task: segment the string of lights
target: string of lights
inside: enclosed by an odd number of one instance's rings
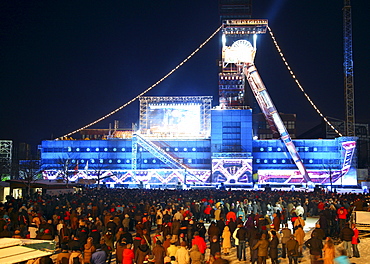
[[[223,26],[222,24],[221,26],[214,31],[207,39],[186,58],[181,62],[174,68],[159,80],[158,81],[135,97],[111,112],[96,120],[82,127],[62,136],[56,139],[61,139],[63,138],[68,137],[85,129],[96,124],[105,119],[111,116],[121,110],[135,101],[139,98],[144,95],[155,87],[162,82],[177,70],[190,59],[202,48],[220,31]]]
[[[295,75],[285,58],[285,57],[280,48],[270,27],[267,27],[271,37],[277,50],[278,50],[279,54],[281,57],[286,67],[290,73],[292,77],[304,95],[311,105],[316,111],[330,127],[331,128],[340,136],[342,137],[343,136],[330,122],[322,113],[314,103],[309,96],[305,91],[303,87],[298,80]]]

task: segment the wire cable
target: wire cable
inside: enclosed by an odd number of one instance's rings
[[[328,125],[340,136],[342,137],[343,136],[330,122],[322,113],[311,99],[302,86],[289,65],[277,42],[273,33],[270,27],[267,27],[270,35],[276,48],[286,67],[290,73],[292,77],[304,95],[311,105],[316,111],[323,119],[326,123]]]
[[[174,68],[163,77],[151,86],[132,99],[111,112],[96,120],[82,127],[62,136],[56,139],[61,139],[67,137],[68,137],[85,129],[100,122],[101,121],[111,116],[121,110],[135,101],[140,97],[146,94],[147,93],[163,81],[177,70],[190,59],[202,48],[220,31],[223,26],[222,24],[221,26],[214,31],[207,39],[186,58],[181,62]]]

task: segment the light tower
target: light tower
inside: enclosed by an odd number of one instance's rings
[[[353,67],[352,44],[352,28],[351,9],[351,5],[350,0],[344,0],[343,17],[343,23],[344,45],[344,81],[345,103],[346,127],[345,135],[350,136],[355,136],[355,127],[354,104],[354,94],[353,71]]]

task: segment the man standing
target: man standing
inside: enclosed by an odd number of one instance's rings
[[[246,262],[246,247],[247,231],[245,227],[241,225],[237,232],[236,237],[237,237],[239,241],[237,242],[239,243],[238,250],[238,258],[240,262],[243,257],[244,262],[245,260]]]
[[[262,234],[261,238],[253,248],[253,250],[258,249],[258,264],[266,264],[266,261],[268,254],[269,243],[266,238],[266,234]]]
[[[311,233],[311,238],[305,242],[305,245],[310,249],[311,263],[312,264],[318,264],[320,260],[318,259],[322,258],[322,251],[323,247],[322,240],[321,240],[315,236],[315,233]]]
[[[295,240],[294,235],[290,235],[290,237],[288,241],[286,243],[287,254],[289,259],[289,264],[293,264],[294,261],[294,264],[298,264],[298,258],[299,254],[298,247],[299,249],[299,244],[297,240]]]
[[[281,238],[282,244],[282,258],[286,258],[287,253],[286,244],[287,242],[290,238],[292,234],[291,230],[288,228],[288,224],[285,224],[284,228],[281,230],[282,236],[282,240]]]
[[[186,242],[184,241],[183,240],[180,244],[181,247],[176,251],[176,255],[175,256],[178,263],[179,264],[189,264],[190,262],[190,258],[188,250],[186,248]]]
[[[348,258],[349,257],[352,257],[352,238],[354,235],[354,231],[350,228],[348,223],[345,223],[345,225],[343,229],[341,230],[340,234],[340,238],[343,242],[343,246],[347,253]]]

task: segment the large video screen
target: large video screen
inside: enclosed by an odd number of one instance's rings
[[[193,103],[189,104],[171,104],[163,103],[161,104],[150,104],[148,108],[148,129],[150,129],[151,133],[165,133],[182,134],[199,135],[201,132],[201,104],[197,104]]]

